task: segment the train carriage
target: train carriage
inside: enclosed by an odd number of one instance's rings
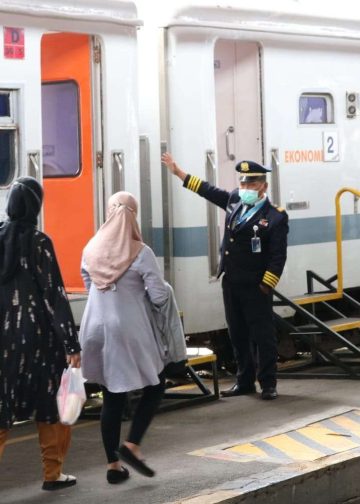
[[[139,186],[138,147],[135,140],[138,136],[137,105],[137,61],[136,30],[140,22],[137,18],[135,6],[130,2],[82,2],[74,6],[67,2],[31,2],[2,3],[0,7],[2,27],[0,70],[0,212],[3,219],[7,187],[16,176],[30,174],[42,181],[45,193],[44,211],[41,225],[53,240],[67,289],[71,296],[76,316],[79,321],[84,303],[80,294],[85,290],[80,276],[79,263],[83,247],[103,220],[105,199],[112,193],[126,187],[137,195]]]
[[[164,66],[166,103],[164,145],[186,171],[230,190],[238,185],[234,164],[235,160],[250,159],[272,166],[269,192],[273,203],[285,208],[290,218],[288,261],[278,289],[289,296],[305,293],[307,289],[306,270],[313,270],[326,279],[337,273],[335,233],[335,195],[342,186],[359,187],[359,179],[357,138],[359,134],[359,95],[357,86],[359,67],[359,17],[348,2],[348,9],[325,6],[320,2],[241,2],[222,3],[197,2],[179,7],[166,24],[164,32]],[[184,311],[187,332],[204,332],[225,327],[219,282],[216,278],[219,242],[224,218],[223,213],[187,191],[180,190],[178,180],[172,180],[169,199],[172,243],[164,252],[165,265],[170,264],[170,275]],[[347,194],[342,200],[344,257],[344,285],[349,288],[359,286],[360,274],[356,265],[359,235],[358,197]],[[294,312],[281,307],[280,314],[287,316]]]
[[[73,6],[68,2],[17,1],[0,3],[2,34],[0,45],[0,214],[4,216],[6,190],[15,176],[28,173],[42,180],[46,192],[42,226],[53,239],[78,323],[85,298],[79,272],[81,249],[104,219],[104,203],[110,194],[122,188],[133,192],[140,201],[140,217],[144,238],[154,249],[169,280],[173,283],[184,318],[186,333],[207,333],[225,328],[220,285],[216,273],[223,218],[223,213],[181,187],[160,165],[161,151],[170,150],[184,170],[230,190],[239,184],[234,170],[235,160],[250,159],[273,166],[269,190],[272,201],[288,210],[290,221],[288,261],[278,289],[289,296],[307,291],[305,271],[310,268],[326,278],[336,273],[334,196],[342,186],[360,187],[358,148],[360,109],[360,14],[345,0],[348,9],[307,1],[246,1],[230,2],[158,2],[156,11],[148,1],[137,2],[84,0]],[[351,288],[360,286],[357,252],[360,237],[357,196],[343,197],[344,286]]]

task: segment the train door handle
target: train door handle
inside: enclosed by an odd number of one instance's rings
[[[229,126],[226,131],[225,139],[226,147],[226,154],[229,160],[234,161],[235,159],[235,155],[231,153],[230,154],[229,137],[230,133],[234,133],[234,128],[233,126]]]
[[[29,175],[35,178],[40,182],[41,182],[41,178],[40,159],[40,152],[38,151],[27,152],[28,160],[28,169]]]
[[[112,151],[112,163],[113,171],[112,176],[113,174],[112,181],[112,194],[119,191],[124,190],[125,184],[124,161],[124,153],[122,149],[118,151]]]

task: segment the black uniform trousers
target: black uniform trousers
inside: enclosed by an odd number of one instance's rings
[[[237,381],[238,385],[245,388],[253,386],[257,377],[262,389],[276,386],[277,354],[277,343],[273,323],[272,296],[263,293],[258,284],[250,285],[243,285],[230,282],[224,274],[222,281],[223,295],[227,324],[237,366]]]

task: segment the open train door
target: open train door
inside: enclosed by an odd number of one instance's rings
[[[97,201],[95,197],[97,193],[94,180],[93,129],[92,104],[94,99],[92,87],[92,39],[89,35],[66,33],[43,34],[41,46],[42,112],[44,198],[44,230],[52,238],[60,265],[67,292],[82,292],[84,288],[80,273],[80,264],[83,247],[94,233]]]

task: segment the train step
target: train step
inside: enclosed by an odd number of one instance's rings
[[[320,322],[333,331],[338,333],[353,329],[360,328],[360,319],[353,317],[344,317],[331,320]],[[300,334],[322,334],[323,332],[319,326],[315,324],[307,324],[303,325],[296,326],[296,331],[289,334],[295,335]]]
[[[360,328],[360,317],[347,316],[360,312],[360,302],[342,290],[334,291],[332,283],[337,277],[326,280],[313,272],[307,270],[307,280],[309,293],[289,298],[274,289],[275,306],[290,306],[294,311],[294,317],[285,320],[275,312],[275,318],[278,328],[296,341],[300,340],[302,345],[302,351],[311,355],[311,362],[308,366],[321,364],[326,365],[330,363],[338,368],[337,376],[360,379],[360,369],[353,366],[349,359],[336,351],[341,348],[345,348],[350,354],[356,366],[360,357],[360,347],[352,334],[346,335],[346,331]],[[283,377],[298,376],[304,377],[308,376],[302,363],[297,366],[298,372],[293,368],[291,372],[285,371],[280,373]],[[322,292],[310,293],[313,289],[313,279],[328,289]],[[333,377],[334,373],[330,374],[325,372],[317,375],[325,377]],[[340,304],[327,301],[341,300]],[[326,311],[328,320],[324,321]],[[318,339],[315,335],[322,335]],[[296,322],[301,322],[299,326]]]
[[[325,323],[330,329],[336,332],[342,332],[353,329],[360,328],[360,318],[348,317],[346,318],[340,318],[329,321]]]
[[[298,305],[303,305],[321,302],[334,300],[342,298],[342,294],[335,292],[323,292],[325,293],[320,293],[306,294],[294,296],[289,298],[292,302]]]

